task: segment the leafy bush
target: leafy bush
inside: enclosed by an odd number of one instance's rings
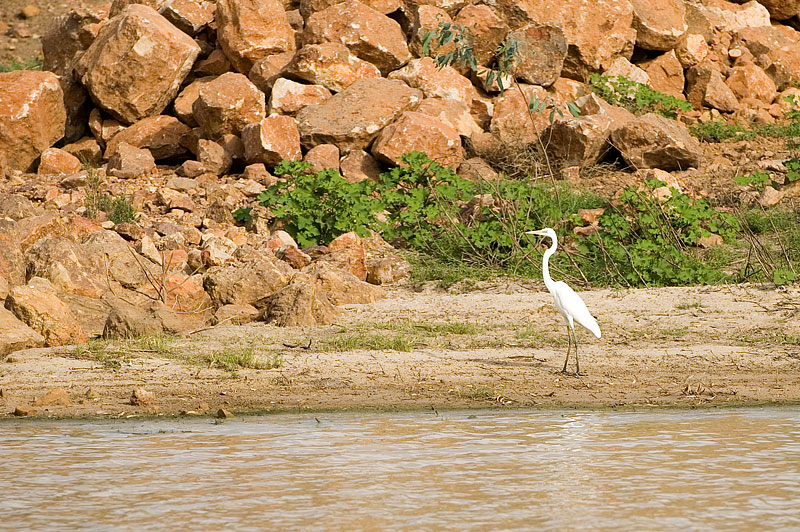
[[[692,106],[688,101],[670,96],[652,89],[646,85],[632,81],[622,76],[611,77],[593,73],[590,78],[590,83],[594,91],[610,104],[623,107],[636,114],[642,114],[654,112],[675,120],[678,112],[688,112],[692,110]]]
[[[663,204],[648,194],[629,187],[621,194],[619,207],[607,209],[599,221],[601,229],[577,244],[581,255],[578,261],[586,270],[590,281],[602,284],[626,284],[632,286],[653,286],[715,283],[725,277],[720,271],[704,262],[687,248],[696,244],[700,238],[713,232],[725,238],[732,238],[739,226],[735,216],[713,209],[705,200],[694,201],[672,188],[672,196]]]
[[[32,59],[21,62],[15,59],[9,63],[5,64],[0,64],[0,72],[8,72],[18,70],[42,70],[43,64],[41,59]]]
[[[354,231],[361,236],[366,236],[371,228],[377,227],[376,213],[381,210],[379,202],[371,196],[376,188],[369,179],[358,183],[349,183],[334,170],[329,169],[314,173],[310,172],[311,164],[300,162],[284,161],[275,168],[275,176],[287,177],[265,190],[257,197],[260,203],[269,208],[274,218],[281,222],[284,229],[303,247],[319,244],[326,244],[341,234]]]

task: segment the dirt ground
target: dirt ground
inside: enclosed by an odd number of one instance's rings
[[[75,358],[75,348],[36,349],[14,353],[0,364],[0,415],[11,416],[18,408],[34,415],[66,417],[199,414],[214,415],[221,408],[237,413],[279,411],[480,407],[589,408],[673,406],[685,407],[800,402],[800,330],[798,289],[745,286],[590,291],[581,293],[600,323],[604,335],[598,340],[584,330],[579,331],[581,376],[560,373],[566,349],[566,331],[543,287],[496,281],[459,293],[430,288],[417,292],[404,288],[392,289],[386,299],[371,305],[351,305],[337,325],[312,329],[275,327],[263,324],[217,327],[174,340],[167,353],[132,348],[116,368],[103,363],[101,356]],[[179,359],[202,353],[223,352],[250,345],[261,357],[282,357],[283,365],[274,369],[242,369],[235,373]],[[368,346],[364,338],[392,339],[408,352]],[[137,387],[153,393],[152,403],[132,406],[131,393]],[[67,392],[49,406],[47,393],[59,387]]]

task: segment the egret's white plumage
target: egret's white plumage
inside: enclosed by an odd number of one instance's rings
[[[544,252],[542,271],[545,285],[553,297],[555,306],[564,319],[567,326],[570,340],[566,357],[562,371],[566,373],[567,364],[574,332],[574,322],[576,322],[594,334],[597,338],[601,338],[601,332],[597,322],[591,314],[583,301],[577,293],[563,281],[553,281],[549,273],[549,258],[555,253],[558,243],[555,231],[549,227],[541,230],[526,232],[530,234],[545,236],[551,238],[553,244]],[[575,335],[575,347],[576,373],[580,374],[577,350],[577,339]]]

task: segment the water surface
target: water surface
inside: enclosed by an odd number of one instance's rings
[[[0,423],[0,530],[475,530],[800,530],[800,407],[637,412],[531,411],[484,411],[283,415],[239,419],[218,424],[208,419],[125,421],[16,421]]]

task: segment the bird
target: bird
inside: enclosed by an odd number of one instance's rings
[[[596,319],[592,316],[583,300],[569,285],[562,281],[553,281],[549,273],[549,259],[556,251],[558,244],[557,236],[553,228],[545,228],[540,230],[525,232],[528,234],[548,237],[552,240],[552,244],[544,253],[542,267],[543,278],[545,285],[553,297],[555,306],[567,325],[569,339],[567,353],[562,372],[566,374],[573,337],[575,346],[575,359],[576,375],[581,375],[579,365],[577,339],[574,327],[575,321],[594,334],[598,339],[602,335]]]

